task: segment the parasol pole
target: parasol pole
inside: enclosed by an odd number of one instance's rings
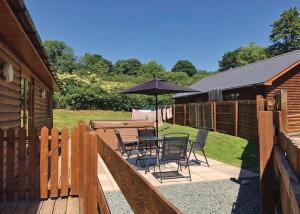
[[[156,135],[158,138],[158,96],[156,92]]]

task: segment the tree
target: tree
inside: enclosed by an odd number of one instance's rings
[[[129,59],[125,60],[119,60],[114,64],[113,69],[114,73],[121,74],[133,75],[136,76],[139,72],[142,65],[142,63],[137,59]]]
[[[172,69],[172,72],[182,72],[186,73],[190,76],[192,76],[197,73],[197,70],[193,64],[188,60],[181,60],[177,61],[177,62]]]
[[[64,72],[72,73],[75,69],[76,71],[76,57],[75,57],[73,49],[65,44],[64,42],[55,40],[45,40],[44,43],[43,43],[50,62],[52,67],[59,73],[66,73]]]
[[[93,54],[87,53],[83,56],[81,57],[79,62],[80,72],[82,74],[88,74],[92,73],[101,74],[107,74],[112,72],[112,67],[113,67],[112,63],[108,60],[104,58],[101,55],[97,54]]]
[[[142,65],[140,69],[140,74],[145,77],[150,78],[154,77],[158,77],[160,73],[166,72],[165,71],[165,67],[164,69],[163,65],[159,64],[155,61],[150,61],[147,63]]]
[[[219,69],[220,71],[224,71],[233,68],[245,65],[252,63],[268,58],[268,54],[267,49],[254,43],[251,43],[243,47],[241,47],[233,51],[230,51],[224,54],[222,58],[219,62]]]
[[[300,21],[299,12],[298,12],[296,7],[295,7],[284,11],[281,15],[279,19],[275,20],[275,22],[271,25],[272,27],[272,31],[270,37],[270,39],[273,44],[269,47],[269,51],[272,56],[273,56],[285,53],[290,51],[299,49],[300,47]]]

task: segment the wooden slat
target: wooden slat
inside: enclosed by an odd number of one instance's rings
[[[41,129],[41,133],[40,150],[40,198],[44,199],[47,198],[48,198],[48,143],[49,133],[48,128],[45,127]]]
[[[71,194],[74,195],[78,195],[79,193],[78,183],[79,177],[79,170],[78,166],[79,162],[79,129],[78,127],[74,127],[74,128],[72,131],[71,150]]]
[[[98,178],[97,181],[97,201],[100,212],[100,213],[107,214],[111,213],[106,199],[100,182]]]
[[[15,145],[15,133],[14,129],[9,129],[7,132],[7,144],[6,163],[6,184],[7,200],[9,201],[13,201],[14,199],[14,171]]]
[[[3,174],[4,176],[3,171],[3,151],[4,137],[4,133],[2,129],[0,129],[0,202],[4,201],[3,200]]]
[[[273,121],[273,112],[268,112],[260,111],[258,114],[258,119],[259,141],[259,155],[260,189],[260,195],[261,213],[264,214],[274,213],[275,211],[274,196],[273,198],[274,181],[273,183],[274,174],[272,154],[274,142]]]
[[[53,128],[52,130],[51,128],[51,170],[50,189],[50,196],[53,197],[58,197],[58,141],[59,139],[58,132],[57,128]]]
[[[277,176],[281,178],[283,187],[280,187],[284,189],[285,189],[287,193],[283,199],[287,199],[280,203],[285,203],[284,207],[289,206],[292,214],[300,213],[300,185],[299,181],[296,176],[285,157],[278,146],[274,146],[274,160],[275,172],[278,172]]]
[[[79,124],[79,157],[79,165],[78,163],[79,169],[79,178],[78,182],[79,194],[81,197],[79,197],[79,206],[82,207],[83,207],[83,202],[84,186],[84,163],[84,158],[83,154],[84,148],[84,135],[87,130],[87,127],[85,123],[81,122]]]
[[[93,133],[87,132],[84,137],[85,138],[84,143],[84,151],[83,149],[84,157],[84,169],[83,167],[84,176],[83,209],[83,213],[96,214],[97,212],[97,160],[98,156],[97,151],[97,136]]]
[[[60,196],[67,196],[68,194],[69,181],[68,174],[68,160],[69,162],[68,155],[68,149],[69,133],[67,128],[63,128],[65,129],[62,129],[61,140],[61,192]]]
[[[26,190],[25,183],[25,164],[26,158],[25,160],[26,146],[26,132],[25,128],[21,128],[19,132],[18,152],[18,199],[20,200],[24,200],[25,198],[25,188]]]
[[[128,202],[131,207],[135,213],[180,213],[182,212],[172,204],[153,186],[141,175],[125,160],[105,142],[102,139],[98,138],[98,151],[104,162],[117,183]]]
[[[34,140],[36,139],[34,130],[31,130],[30,137],[31,138],[30,141],[30,166],[29,183],[30,183],[29,194],[31,199],[34,199],[35,195],[35,189],[36,181],[35,177],[36,163],[36,146],[37,142]]]

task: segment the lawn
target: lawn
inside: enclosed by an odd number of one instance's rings
[[[258,162],[257,157],[257,144],[249,142],[246,140],[228,135],[223,134],[214,132],[210,132],[205,150],[208,157],[217,160],[236,166],[246,168],[254,166],[257,166]],[[91,120],[123,120],[131,118],[131,112],[125,112],[103,111],[100,110],[88,111],[54,110],[54,126],[60,129],[66,127],[70,129],[75,125],[77,121],[81,120],[87,123]],[[164,126],[160,128],[160,134],[162,135],[166,133],[180,132],[184,132],[189,133],[191,139],[195,139],[197,133],[197,129],[183,126],[168,124],[164,124]]]

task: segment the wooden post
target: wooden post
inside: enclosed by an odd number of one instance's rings
[[[265,109],[265,101],[261,95],[257,95],[256,98],[256,102],[257,116],[258,118],[258,114],[260,111],[264,111]]]
[[[18,154],[18,199],[20,200],[24,200],[25,198],[25,166],[26,158],[25,160],[26,146],[26,132],[25,128],[21,128],[19,131],[19,135]]]
[[[259,141],[259,161],[260,183],[260,196],[261,214],[271,214],[275,213],[275,206],[273,193],[274,187],[274,183],[273,179],[274,179],[273,152],[274,139],[273,120],[273,112],[260,111],[258,114],[258,119]]]
[[[97,136],[93,133],[87,132],[84,137],[85,137],[84,152],[83,150],[84,156],[84,183],[83,204],[83,209],[84,213],[88,213],[95,214],[97,213],[97,160],[98,156],[97,143]]]
[[[234,111],[234,124],[235,136],[238,136],[238,124],[239,126],[238,122],[239,124],[238,118],[239,112],[239,108],[238,110],[239,105],[238,101],[234,101],[234,109],[233,107]]]
[[[74,195],[78,195],[79,193],[79,170],[79,129],[77,126],[72,130],[71,149],[71,194]]]
[[[44,127],[41,131],[40,148],[40,197],[41,199],[45,199],[48,198],[48,153],[49,155],[48,148],[48,141],[49,137],[48,128]]]
[[[184,109],[183,107],[184,112],[183,110],[184,118],[184,123],[183,123],[185,127],[186,125],[186,119],[187,121],[186,112],[186,104],[183,105]]]
[[[8,129],[7,132],[7,143],[6,162],[6,182],[7,200],[9,201],[13,201],[14,199],[14,167],[15,161],[14,163],[15,145],[15,133],[14,129]]]
[[[0,202],[4,201],[3,200],[3,174],[4,176],[3,171],[3,153],[4,137],[4,133],[2,129],[0,127]]]
[[[173,109],[173,124],[176,124],[176,106],[174,103],[173,107],[172,111]]]
[[[30,129],[30,164],[30,174],[29,178],[30,188],[29,194],[31,199],[34,199],[35,197],[35,186],[36,182],[35,181],[36,163],[36,144],[35,139],[36,141],[34,129]]]
[[[54,127],[51,131],[51,171],[50,190],[50,196],[53,197],[57,197],[58,195],[58,147],[59,149],[58,144],[59,139],[58,130],[55,128]]]
[[[62,130],[61,139],[61,192],[60,196],[68,196],[69,183],[68,172],[69,171],[68,167],[69,157],[68,153],[69,150],[68,145],[69,137],[69,133],[67,128],[63,128]]]

